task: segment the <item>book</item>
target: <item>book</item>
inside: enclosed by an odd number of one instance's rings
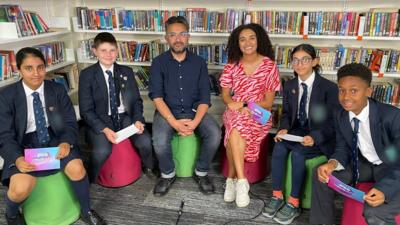
[[[36,148],[26,149],[24,150],[25,156],[25,161],[27,162],[35,165],[35,171],[51,170],[56,169],[60,169],[60,160],[56,159],[57,154],[60,148],[56,147],[49,147],[47,148]]]
[[[345,196],[346,197],[353,199],[361,203],[364,203],[364,197],[365,193],[364,192],[359,190],[344,183],[337,178],[332,175],[329,176],[328,186],[337,192]]]
[[[271,116],[271,112],[270,112],[257,104],[253,102],[249,102],[248,104],[248,108],[249,108],[252,114],[253,119],[260,123],[260,124],[265,125],[266,125],[269,120],[270,116]]]

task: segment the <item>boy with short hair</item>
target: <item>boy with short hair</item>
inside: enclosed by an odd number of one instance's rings
[[[134,123],[139,130],[139,132],[130,138],[133,144],[138,150],[144,165],[144,171],[147,175],[154,176],[153,171],[154,164],[153,160],[151,138],[149,133],[145,128],[145,121],[143,115],[143,103],[134,76],[133,70],[129,67],[117,64],[116,61],[118,54],[118,46],[115,38],[111,33],[103,32],[97,35],[94,39],[93,50],[98,59],[97,63],[88,67],[81,71],[79,86],[79,106],[81,117],[89,127],[89,138],[93,146],[92,157],[91,182],[96,181],[100,169],[111,153],[112,146],[115,142],[116,136],[116,132]]]
[[[328,178],[331,174],[346,183],[356,184],[360,182],[375,182],[374,187],[365,195],[364,216],[368,224],[396,224],[394,217],[400,213],[400,162],[399,158],[400,140],[400,110],[390,105],[379,102],[370,98],[372,91],[371,87],[372,73],[367,67],[361,64],[353,63],[346,65],[339,69],[338,73],[339,101],[343,108],[337,112],[335,117],[336,139],[336,146],[335,151],[328,162],[322,165],[314,171],[310,224],[334,224],[335,219],[334,212],[334,197],[335,191],[327,186]]]

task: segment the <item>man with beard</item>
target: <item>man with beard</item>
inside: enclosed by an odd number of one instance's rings
[[[162,196],[168,192],[169,188],[175,180],[175,167],[172,154],[171,141],[174,134],[177,133],[182,136],[187,136],[196,133],[201,139],[201,150],[197,161],[193,178],[199,185],[200,191],[205,194],[209,194],[214,192],[214,187],[207,175],[211,162],[219,146],[221,134],[221,131],[216,121],[206,112],[210,106],[210,90],[207,66],[204,60],[197,55],[187,50],[188,41],[190,36],[188,32],[189,26],[185,18],[181,16],[173,16],[168,19],[165,24],[165,28],[166,32],[165,39],[169,45],[170,49],[166,52],[154,58],[151,66],[149,86],[149,96],[154,102],[156,109],[153,122],[153,143],[156,155],[158,157],[161,176],[153,191],[154,195]]]

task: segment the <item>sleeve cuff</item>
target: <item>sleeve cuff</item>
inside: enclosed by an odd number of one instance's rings
[[[337,163],[337,165],[335,169],[333,170],[336,171],[340,171],[345,169],[341,163],[335,159],[329,159],[328,162],[331,161],[336,161]]]

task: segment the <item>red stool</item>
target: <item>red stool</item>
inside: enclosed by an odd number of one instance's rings
[[[257,161],[253,162],[246,162],[246,160],[244,164],[245,176],[246,176],[249,183],[254,183],[258,182],[262,180],[267,176],[269,171],[268,170],[267,160],[268,154],[268,134],[261,143],[260,148],[259,158]],[[221,164],[222,172],[225,177],[227,177],[229,172],[228,162],[224,145],[221,145]]]
[[[359,202],[349,198],[345,198],[343,208],[342,219],[341,224],[344,225],[367,225],[365,219],[362,215],[363,213],[363,209],[364,205],[363,204]],[[366,193],[372,188],[374,183],[360,183],[356,185],[358,189]]]
[[[118,144],[114,144],[112,148],[112,152],[102,167],[100,171],[97,179],[97,183],[103,186],[108,187],[120,187],[128,185],[132,183],[138,179],[141,175],[141,159],[132,145],[130,140],[126,139]]]
[[[400,214],[398,215],[397,215],[395,219],[397,224],[398,225],[400,225]]]

